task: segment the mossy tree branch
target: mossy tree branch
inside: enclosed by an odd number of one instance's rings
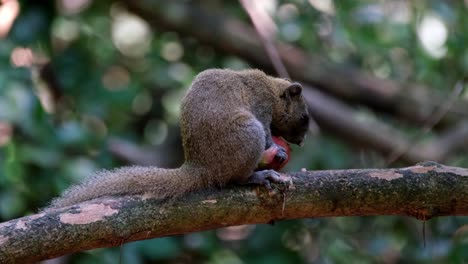
[[[285,174],[285,177],[291,177],[291,185],[286,192],[283,210],[283,196],[281,192],[267,193],[263,187],[233,187],[218,191],[191,194],[169,202],[158,201],[149,195],[99,199],[63,208],[40,213],[13,220],[0,224],[0,263],[27,263],[46,259],[93,248],[117,246],[126,242],[186,233],[235,225],[267,223],[284,219],[342,216],[399,215],[411,216],[426,220],[436,216],[459,215],[468,215],[468,169],[444,166],[433,162],[425,162],[411,167],[396,169],[363,169],[298,172]]]

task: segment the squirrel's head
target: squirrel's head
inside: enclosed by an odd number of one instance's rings
[[[276,79],[275,86],[276,84],[278,89],[275,89],[278,93],[275,104],[274,102],[271,129],[273,135],[282,137],[287,141],[294,144],[301,145],[304,140],[309,127],[309,117],[308,108],[302,93],[302,86],[298,83],[283,79]]]

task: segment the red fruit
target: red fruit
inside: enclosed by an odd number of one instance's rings
[[[273,140],[275,144],[274,144],[269,148],[265,150],[259,163],[257,169],[261,170],[268,169],[279,170],[285,166],[288,162],[290,158],[290,147],[288,143],[282,138],[273,136]],[[279,150],[278,146],[279,146],[283,147],[286,151],[287,157],[285,160],[280,163],[275,157]]]

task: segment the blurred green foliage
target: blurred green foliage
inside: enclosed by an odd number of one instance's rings
[[[195,75],[204,69],[216,67],[239,68],[252,67],[247,61],[216,50],[191,37],[150,27],[144,20],[125,12],[121,4],[113,1],[54,1],[44,2],[20,1],[21,11],[8,35],[0,41],[0,132],[0,216],[0,222],[35,212],[67,187],[100,168],[110,168],[127,164],[108,149],[109,138],[119,138],[136,145],[161,147],[169,135],[177,133],[178,111],[181,97]],[[119,249],[101,249],[75,254],[67,260],[71,263],[117,263],[121,251],[123,263],[335,263],[466,263],[468,259],[468,240],[464,237],[454,237],[454,232],[466,223],[466,217],[450,217],[434,219],[426,223],[426,247],[423,247],[422,222],[404,217],[349,217],[341,218],[311,219],[281,222],[273,226],[263,225],[233,228],[130,243]],[[333,1],[266,1],[278,26],[280,39],[295,44],[311,54],[321,53],[334,62],[361,68],[380,77],[395,79],[402,83],[421,82],[433,89],[448,92],[468,69],[468,5],[466,1],[336,1],[334,6],[327,5]],[[289,170],[365,167],[373,161],[362,161],[362,153],[340,140],[322,135],[309,140],[303,149],[295,149]],[[55,114],[48,113],[39,99],[44,83],[37,67],[28,68],[21,65],[26,53],[22,48],[31,49],[38,64],[49,61],[53,71],[44,75],[56,79],[56,89],[61,98]],[[237,2],[199,1],[248,22],[248,18]],[[428,22],[430,34],[437,36],[435,43],[425,42],[423,24]],[[181,163],[182,158],[179,152],[173,164]],[[177,147],[169,145],[166,153]]]

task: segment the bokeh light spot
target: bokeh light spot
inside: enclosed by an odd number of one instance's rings
[[[2,2],[1,0],[0,11],[0,38],[1,38],[7,35],[20,11],[20,7],[18,1],[14,0],[3,0]]]
[[[149,112],[152,106],[152,98],[150,93],[146,91],[143,91],[136,96],[132,102],[132,111],[137,114],[140,115],[147,114],[145,113]]]
[[[10,59],[11,62],[14,67],[29,67],[33,64],[34,58],[32,50],[28,48],[17,47],[15,48],[14,48],[11,54]]]
[[[309,0],[309,2],[313,7],[319,11],[329,15],[331,15],[335,14],[335,8],[334,4],[332,0]]]
[[[124,55],[129,57],[140,58],[147,54],[150,48],[152,37],[150,28],[146,21],[135,15],[124,12],[118,12],[115,16],[112,26],[112,36],[113,42],[117,49]]]
[[[144,136],[147,141],[151,144],[154,145],[158,145],[162,143],[166,138],[168,134],[168,127],[166,123],[160,120],[152,120],[147,123],[147,124],[144,131]]]
[[[172,42],[165,43],[162,48],[161,51],[161,56],[165,59],[172,62],[174,61],[178,61],[183,55],[184,54],[184,50],[182,46],[179,42],[171,41]]]
[[[61,12],[67,14],[76,14],[86,9],[93,2],[90,0],[59,0],[57,4],[60,11]]]
[[[277,13],[277,17],[282,21],[287,21],[297,17],[297,16],[299,12],[297,7],[296,6],[296,5],[288,3],[289,4],[284,4],[279,7]]]
[[[0,121],[0,147],[5,145],[10,141],[13,134],[13,129],[12,125],[8,122],[6,122]]]
[[[424,49],[431,57],[436,58],[441,58],[446,54],[447,50],[445,43],[448,37],[448,30],[442,19],[438,16],[432,13],[427,13],[421,20],[417,28],[417,34],[421,44]]]
[[[52,26],[52,33],[54,44],[56,47],[64,49],[63,48],[65,47],[71,42],[79,37],[80,30],[79,25],[76,21],[69,20],[69,19],[60,18],[56,20],[55,20]]]
[[[109,68],[105,73],[102,78],[102,83],[105,88],[109,90],[120,90],[126,88],[128,84],[130,81],[130,75],[128,71],[128,70],[121,66],[115,65]]]
[[[191,75],[192,69],[187,64],[183,63],[174,63],[169,66],[168,73],[171,78],[180,82],[182,82],[186,80],[191,77]]]

